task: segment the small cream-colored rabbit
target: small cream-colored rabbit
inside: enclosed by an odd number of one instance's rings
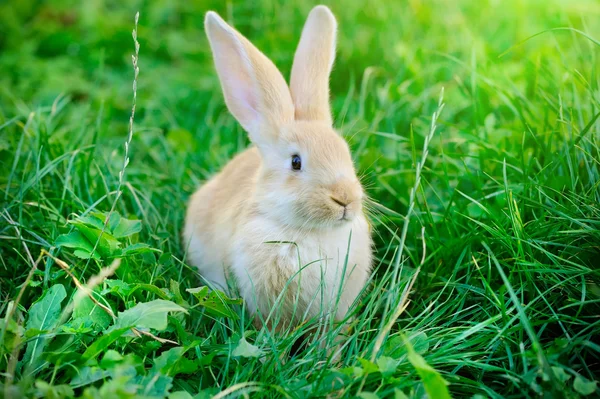
[[[205,279],[227,290],[226,280],[232,277],[256,323],[269,318],[269,324],[293,326],[306,319],[328,315],[338,321],[344,319],[349,308],[363,288],[370,273],[372,255],[370,229],[362,208],[363,190],[356,175],[347,143],[332,127],[328,82],[335,55],[336,20],[326,6],[317,6],[310,12],[295,55],[289,88],[281,74],[270,60],[214,12],[206,13],[205,27],[228,108],[247,132],[254,145],[231,160],[222,171],[199,189],[190,200],[184,232],[185,245],[190,262],[198,268]]]

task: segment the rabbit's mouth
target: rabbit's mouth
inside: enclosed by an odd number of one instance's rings
[[[330,197],[332,201],[332,205],[335,210],[335,215],[337,216],[336,221],[341,222],[348,222],[353,220],[355,212],[354,209],[354,202],[350,201],[344,201],[339,199],[332,196]]]

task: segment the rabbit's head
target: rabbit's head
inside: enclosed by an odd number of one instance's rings
[[[301,39],[295,54],[289,87],[273,63],[244,37],[213,12],[206,13],[205,27],[228,108],[247,132],[261,154],[262,164],[258,179],[256,211],[288,226],[311,229],[340,226],[353,220],[362,210],[363,190],[356,175],[347,142],[333,129],[329,100],[329,78],[335,55],[336,21],[330,10],[324,6],[317,6],[311,12],[304,27]]]

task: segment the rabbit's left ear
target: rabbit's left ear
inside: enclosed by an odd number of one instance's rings
[[[332,119],[329,102],[329,78],[335,56],[337,22],[330,9],[323,5],[318,5],[310,13],[305,24],[298,47],[295,54],[290,81],[290,89],[295,108],[295,120],[305,120],[322,121],[332,124]]]

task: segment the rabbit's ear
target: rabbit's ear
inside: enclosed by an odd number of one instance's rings
[[[280,124],[294,120],[294,109],[288,87],[283,77],[272,62],[243,36],[229,25],[215,12],[210,11],[206,14],[205,23],[205,28],[213,55],[215,65],[222,87],[226,103],[229,110],[249,134],[252,141],[257,144],[274,138],[264,136],[276,134],[277,128]]]
[[[336,35],[337,25],[335,18],[329,8],[323,5],[319,5],[312,9],[306,21],[294,59],[290,82],[290,89],[295,109],[295,119],[300,120],[313,120],[324,121],[331,124],[332,120],[329,102],[329,77],[333,64],[335,56]]]

